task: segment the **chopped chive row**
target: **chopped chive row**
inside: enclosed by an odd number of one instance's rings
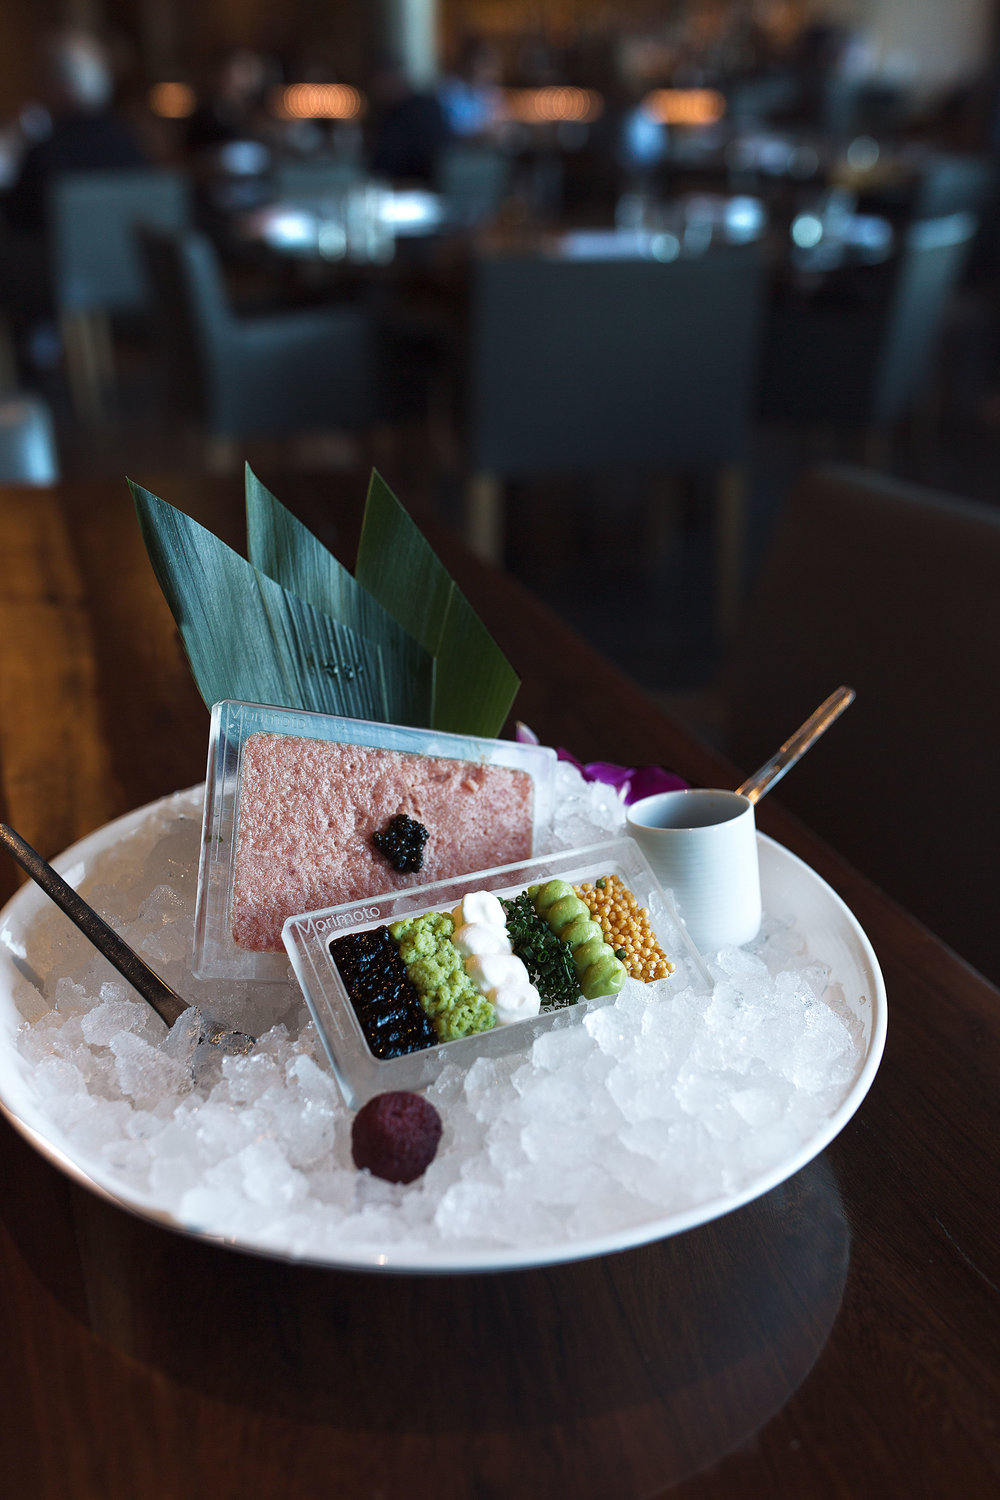
[[[528,894],[524,892],[512,898],[500,898],[505,912],[507,929],[513,951],[526,966],[530,980],[538,990],[543,1010],[563,1008],[576,1003],[580,994],[580,985],[569,946],[559,938],[542,916],[538,915]]]

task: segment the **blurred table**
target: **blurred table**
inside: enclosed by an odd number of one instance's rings
[[[292,198],[275,201],[234,219],[230,230],[234,238],[252,246],[262,247],[276,256],[335,263],[377,266],[394,260],[398,242],[453,231],[442,195],[424,190],[398,190],[372,183],[362,183],[328,201],[307,202]]]
[[[73,1184],[0,1123],[1,1470],[10,1500],[196,1500],[506,1496],[641,1500],[667,1492],[692,1500],[781,1494],[796,1497],[995,1495],[1000,1480],[996,1082],[1000,1039],[1000,994],[781,811],[778,793],[761,806],[761,826],[806,859],[850,904],[870,936],[884,970],[891,1011],[887,1052],[871,1093],[835,1143],[787,1183],[722,1220],[640,1249],[563,1266],[490,1275],[385,1277],[298,1266],[216,1248],[131,1217]],[[48,856],[117,814],[203,777],[208,721],[146,560],[123,481],[0,492],[0,813]],[[543,738],[589,758],[668,764],[695,782],[726,785],[739,778],[506,577],[483,568],[431,519],[419,519],[525,679],[515,709]],[[363,477],[269,482],[345,561],[352,562],[365,485]],[[239,484],[136,476],[239,547],[243,539]],[[0,895],[15,889],[15,871],[1,867]]]

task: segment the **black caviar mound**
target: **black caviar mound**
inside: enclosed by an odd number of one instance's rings
[[[423,1174],[435,1156],[443,1129],[441,1119],[435,1107],[421,1095],[406,1091],[394,1091],[378,1095],[368,1101],[355,1116],[352,1126],[352,1157],[358,1169],[368,1169],[373,1175],[391,1182],[410,1183]]]
[[[342,936],[330,942],[330,950],[342,978],[367,1044],[375,1057],[382,1059],[398,1057],[424,1048],[437,1041],[433,1026],[422,1006],[416,988],[408,977],[404,961],[385,926]]]
[[[374,832],[372,841],[377,850],[386,857],[393,869],[399,873],[411,873],[419,871],[422,867],[424,850],[429,834],[425,826],[403,814],[397,814],[390,819],[383,830]]]

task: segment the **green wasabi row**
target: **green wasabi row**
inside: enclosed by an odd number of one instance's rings
[[[527,892],[539,916],[543,917],[559,938],[569,946],[584,998],[588,999],[616,994],[620,991],[627,976],[627,970],[603,936],[602,927],[594,921],[586,904],[566,881],[554,879],[541,885],[529,887]]]

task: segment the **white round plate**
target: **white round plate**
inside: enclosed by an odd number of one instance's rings
[[[551,1264],[623,1250],[692,1228],[729,1212],[769,1191],[796,1173],[832,1141],[856,1111],[872,1084],[884,1049],[887,1021],[885,988],[876,956],[860,924],[839,896],[810,867],[778,843],[760,835],[761,882],[765,914],[793,920],[807,934],[810,957],[827,965],[840,1009],[853,1023],[858,1042],[857,1070],[843,1099],[801,1146],[734,1192],[682,1211],[609,1230],[605,1234],[531,1246],[469,1250],[438,1245],[399,1248],[386,1254],[365,1244],[343,1244],[328,1254],[305,1257],[310,1263],[342,1268],[403,1272],[474,1272]],[[17,1047],[16,1032],[25,1023],[15,1001],[15,980],[33,967],[28,933],[48,898],[29,881],[0,912],[0,1107],[15,1128],[48,1160],[80,1184],[141,1217],[204,1240],[271,1257],[298,1259],[290,1248],[255,1241],[252,1236],[224,1237],[180,1224],[163,1206],[132,1193],[101,1164],[83,1159],[63,1130],[47,1117],[32,1082],[31,1066]],[[116,820],[68,849],[52,863],[73,884],[78,884],[92,862],[156,817],[173,799],[166,798]]]

